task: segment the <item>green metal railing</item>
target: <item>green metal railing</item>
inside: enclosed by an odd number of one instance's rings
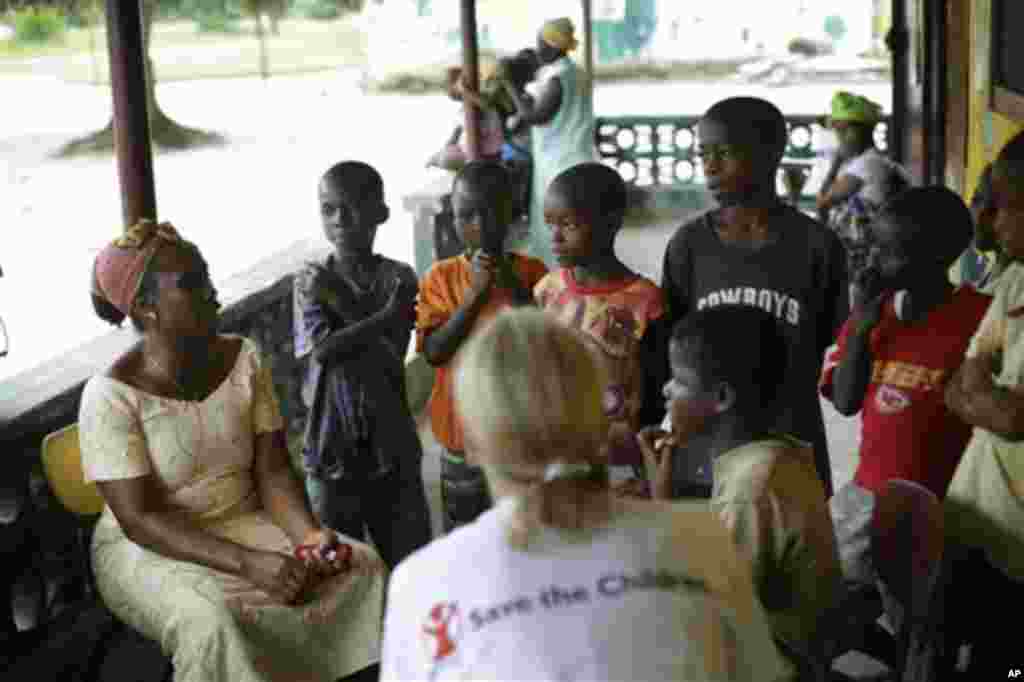
[[[667,200],[674,205],[687,204],[702,200],[694,197],[704,180],[701,167],[695,153],[697,137],[695,129],[700,116],[685,115],[681,116],[652,116],[600,117],[596,119],[595,138],[601,161],[617,169],[635,195],[678,195]],[[789,141],[780,173],[779,194],[787,194],[784,176],[787,172],[802,176],[805,182],[812,166],[823,150],[814,147],[821,125],[821,117],[809,115],[788,116]],[[887,147],[888,124],[886,120],[875,129],[876,143],[881,150]],[[801,186],[800,204],[812,201],[814,188],[805,184]],[[661,204],[665,199],[655,198]]]

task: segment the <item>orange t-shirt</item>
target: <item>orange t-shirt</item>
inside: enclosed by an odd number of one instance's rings
[[[422,352],[425,339],[429,334],[446,323],[459,307],[463,305],[470,290],[472,266],[465,254],[435,262],[421,280],[417,311],[417,350]],[[456,415],[452,385],[452,369],[457,353],[449,362],[436,368],[436,376],[429,404],[433,433],[440,444],[450,451],[462,453],[465,449],[462,427]],[[509,254],[518,277],[525,288],[531,292],[548,271],[542,260],[517,254]],[[509,290],[495,286],[475,321],[471,333],[502,311],[512,306],[512,296]]]

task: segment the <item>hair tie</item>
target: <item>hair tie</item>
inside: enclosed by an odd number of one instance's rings
[[[563,460],[557,460],[547,465],[543,477],[543,482],[547,483],[559,480],[583,479],[592,475],[594,471],[594,467],[590,464],[585,462],[570,462]]]

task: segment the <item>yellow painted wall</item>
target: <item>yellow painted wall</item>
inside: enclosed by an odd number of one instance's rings
[[[1002,146],[1024,128],[1024,122],[1011,120],[990,110],[990,66],[991,0],[972,0],[971,5],[970,49],[972,68],[970,75],[970,128],[968,132],[968,159],[966,171],[966,197],[970,196],[985,165],[994,160]]]

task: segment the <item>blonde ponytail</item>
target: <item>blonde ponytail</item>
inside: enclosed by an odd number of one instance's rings
[[[473,337],[460,354],[455,376],[455,401],[465,429],[482,451],[477,454],[489,479],[493,478],[520,484],[507,537],[513,546],[525,549],[541,525],[570,530],[588,527],[607,515],[610,497],[607,468],[602,448],[608,427],[601,400],[606,380],[602,363],[593,355],[579,333],[541,311],[522,309],[503,313]]]

